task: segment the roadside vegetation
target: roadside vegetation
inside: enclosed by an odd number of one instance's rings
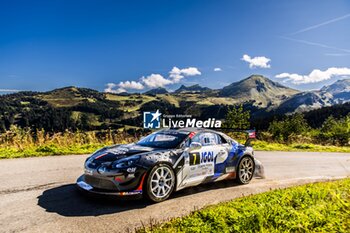
[[[350,232],[350,178],[338,181],[312,184],[285,189],[272,191],[256,195],[239,198],[229,202],[207,207],[199,211],[195,211],[188,216],[174,219],[169,222],[149,228],[139,229],[138,232]]]
[[[130,126],[118,129],[94,130],[86,128],[85,130],[74,128],[66,129],[62,131],[54,131],[42,129],[26,127],[22,128],[13,123],[7,130],[0,131],[0,158],[14,158],[53,155],[78,154],[84,154],[91,153],[97,149],[108,145],[119,144],[134,142],[143,135],[150,133],[140,128]],[[311,127],[302,114],[294,114],[270,121],[266,129],[257,130],[257,140],[253,140],[252,144],[256,150],[274,151],[302,151],[335,152],[350,152],[350,114],[343,117],[336,118],[331,115],[322,122],[319,127]],[[244,109],[242,105],[230,107],[226,115],[226,119],[223,126],[227,128],[235,128],[244,129],[251,128],[250,118],[250,112]],[[234,133],[228,129],[225,133],[243,143],[246,139],[246,135],[241,133]],[[79,125],[87,125],[91,118],[85,118],[83,114],[79,119]],[[55,116],[50,124],[60,124],[55,117],[60,118],[60,115]],[[62,124],[62,129],[66,128]]]
[[[258,140],[252,142],[256,150],[268,150],[309,151],[350,152],[350,113],[344,117],[335,118],[331,115],[322,122],[319,127],[311,127],[302,114],[297,113],[292,115],[287,115],[280,119],[275,119],[270,122],[266,130],[262,130],[258,131],[257,138]],[[231,128],[244,129],[250,128],[250,118],[249,111],[244,110],[242,106],[237,106],[229,110],[223,127]],[[228,130],[228,134],[242,142],[244,139],[240,133],[233,133]]]
[[[350,146],[340,146],[324,145],[309,143],[295,143],[287,144],[275,142],[270,142],[259,140],[255,140],[251,142],[251,144],[256,151],[291,151],[318,152],[335,152],[350,153]]]
[[[34,132],[30,129],[22,129],[12,125],[11,130],[1,134],[0,135],[0,158],[10,158],[29,157],[40,156],[55,155],[78,154],[84,154],[91,153],[96,150],[102,148],[100,147],[116,144],[123,144],[131,142],[134,137],[122,132],[109,130],[103,131],[98,131],[82,132],[78,131],[72,132],[67,130],[62,133],[50,133],[43,130],[38,130]]]
[[[342,152],[350,152],[350,114],[342,118],[337,119],[332,116],[328,117],[323,123],[320,128],[311,128],[301,114],[296,114],[294,115],[285,117],[283,120],[275,120],[271,122],[267,131],[262,131],[258,136],[258,140],[252,142],[252,144],[256,150],[266,150],[295,151]]]

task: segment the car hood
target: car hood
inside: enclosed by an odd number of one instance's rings
[[[89,160],[95,162],[99,163],[108,162],[112,162],[120,159],[123,158],[137,154],[155,151],[161,149],[157,148],[147,147],[137,145],[133,143],[132,144],[120,145],[116,145],[108,147],[102,148],[103,149],[97,151],[91,156]]]

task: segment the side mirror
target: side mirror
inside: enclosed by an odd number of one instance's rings
[[[200,149],[202,146],[202,144],[198,142],[191,142],[190,147],[191,148],[196,149]]]

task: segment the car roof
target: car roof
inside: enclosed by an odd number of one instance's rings
[[[185,133],[189,133],[193,132],[197,133],[205,131],[208,132],[218,133],[222,134],[222,133],[217,131],[205,128],[195,128],[190,127],[186,128],[166,128],[159,131],[159,132],[170,131],[177,131]]]
[[[215,133],[222,136],[226,140],[231,141],[229,140],[234,140],[232,138],[228,136],[224,133],[219,131],[211,130],[213,129],[201,128],[165,128],[157,132],[167,133],[167,132],[171,133],[171,132],[175,133],[176,132],[188,135],[193,132],[197,134],[198,133],[204,132],[208,132]]]

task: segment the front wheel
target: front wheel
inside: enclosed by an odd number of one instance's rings
[[[160,202],[166,200],[170,195],[174,189],[175,183],[175,176],[173,171],[171,167],[165,164],[160,164],[153,167],[148,176],[147,181],[144,188],[146,192],[145,193],[146,197],[152,201],[155,202]]]
[[[251,180],[253,178],[255,167],[253,159],[249,156],[244,156],[239,163],[237,171],[237,175],[236,180],[239,184],[248,184]]]

